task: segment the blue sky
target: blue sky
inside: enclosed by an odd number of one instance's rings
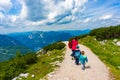
[[[41,31],[62,30],[75,30],[92,29],[100,27],[115,25],[116,25],[120,24],[120,1],[118,0],[0,0],[0,34],[3,34],[15,32],[19,32],[34,31],[34,30]]]

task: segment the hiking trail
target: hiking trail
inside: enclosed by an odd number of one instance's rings
[[[69,50],[67,43],[69,42],[65,42],[66,46],[65,58],[64,59],[60,66],[60,68],[58,68],[52,76],[48,77],[48,80],[110,80],[109,77],[109,72],[107,68],[104,63],[100,61],[100,60],[90,49],[83,45],[79,44],[80,45],[80,49],[81,51],[83,50],[85,51],[85,55],[87,55],[88,59],[88,63],[86,63],[86,67],[85,70],[80,69],[83,67],[81,65],[77,65],[75,64],[75,60],[72,60],[70,54],[72,53],[71,50],[70,48]]]

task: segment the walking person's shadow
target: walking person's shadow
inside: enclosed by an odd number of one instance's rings
[[[85,69],[91,69],[91,66],[87,65],[86,67],[85,65]]]

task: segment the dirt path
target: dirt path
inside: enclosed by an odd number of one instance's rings
[[[69,46],[66,46],[67,49],[66,50],[65,58],[60,67],[52,76],[47,79],[50,80],[109,80],[109,73],[105,65],[100,61],[96,55],[94,55],[92,51],[88,48],[82,45],[80,45],[80,50],[84,50],[87,56],[88,56],[88,60],[89,60],[87,64],[86,65],[87,68],[84,70],[81,69],[81,65],[75,65],[75,63],[73,59],[72,61],[70,54],[71,54],[71,50],[67,47]],[[66,43],[67,45],[67,42]]]

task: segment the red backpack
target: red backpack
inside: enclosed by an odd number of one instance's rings
[[[69,42],[68,44],[69,48],[72,48],[72,42]]]

